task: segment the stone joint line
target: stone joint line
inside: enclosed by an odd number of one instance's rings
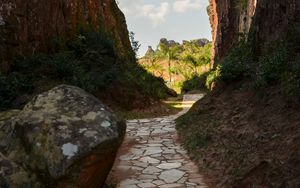
[[[119,178],[118,188],[149,188],[153,187],[166,188],[207,188],[203,180],[203,177],[199,174],[197,166],[189,158],[182,145],[179,143],[175,127],[175,119],[188,111],[187,107],[178,114],[160,118],[132,120],[127,120],[127,133],[122,147],[128,147],[126,151],[121,153],[118,157],[114,166],[112,173]],[[197,101],[204,95],[194,94],[189,95],[185,95],[183,101]]]

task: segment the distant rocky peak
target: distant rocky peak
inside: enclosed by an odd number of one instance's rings
[[[178,46],[183,46],[189,43],[199,44],[198,45],[199,47],[203,47],[204,46],[210,42],[209,40],[205,38],[201,38],[192,40],[183,40],[181,44],[180,43],[175,41],[176,40],[169,40],[166,38],[161,38],[159,42],[159,45],[163,44],[164,45],[169,48],[171,47]],[[148,46],[148,49],[145,54],[145,57],[147,57],[151,56],[155,54],[155,51],[152,46]]]
[[[161,38],[163,39],[160,39],[160,43],[158,44],[163,44],[168,47],[172,47],[177,45],[184,45],[191,42],[195,43],[199,45],[199,47],[203,47],[204,46],[210,42],[208,39],[204,38],[197,39],[191,40],[184,40],[183,39],[182,44],[180,44],[180,43],[173,40],[169,40],[165,38]]]
[[[194,42],[198,44],[198,45],[202,47],[209,43],[210,41],[208,39],[204,38],[199,38],[201,39],[196,39],[191,41]]]
[[[150,56],[154,55],[155,51],[153,50],[152,46],[148,46],[148,49],[146,53],[145,52],[145,56],[149,57]]]
[[[179,45],[181,44],[173,40],[167,40],[166,38],[162,38],[161,40],[160,38],[160,43],[158,44],[163,44],[168,47],[172,47],[178,45]]]

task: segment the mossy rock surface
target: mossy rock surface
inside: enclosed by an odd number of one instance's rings
[[[125,123],[114,115],[112,111],[91,95],[76,87],[65,85],[61,85],[49,91],[36,96],[32,101],[28,103],[18,115],[1,126],[1,144],[3,155],[12,164],[19,164],[16,168],[20,168],[24,167],[23,173],[25,178],[27,172],[37,177],[36,181],[31,182],[30,187],[37,183],[47,187],[59,187],[63,186],[80,187],[101,187],[103,184],[113,164],[116,153],[125,133],[126,127]],[[9,187],[13,187],[12,175],[5,179]]]

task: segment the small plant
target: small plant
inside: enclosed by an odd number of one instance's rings
[[[250,0],[235,0],[235,4],[236,8],[237,8],[241,11],[247,10],[246,9],[248,5],[249,1]]]
[[[218,81],[222,81],[226,83],[228,83],[242,79],[246,77],[250,77],[251,73],[250,66],[249,66],[254,60],[254,47],[253,40],[249,36],[247,41],[245,37],[242,37],[240,41],[234,45],[234,46],[230,51],[226,57],[219,61],[217,66],[215,70],[211,70],[208,74],[206,82],[206,87],[210,89],[212,89],[213,83],[217,82]]]
[[[294,25],[290,25],[287,32],[278,40],[273,42],[267,49],[268,53],[259,59],[259,65],[256,72],[256,87],[261,88],[270,85],[280,85],[283,93],[288,99],[297,97],[300,93],[300,88],[299,84],[300,78],[300,66],[299,55],[296,53],[299,48],[300,39],[299,35],[299,31],[292,26]]]
[[[290,68],[284,73],[283,74],[281,78],[281,86],[283,89],[283,93],[288,97],[293,99],[293,98],[299,101],[300,101],[300,59],[297,59],[295,62],[291,63],[290,64]]]
[[[191,79],[185,81],[182,85],[182,91],[185,92],[191,91],[193,90],[202,89],[202,90],[207,88],[206,85],[206,83],[207,77],[209,73],[205,72],[207,73],[204,73],[199,76],[195,76]]]
[[[193,134],[186,140],[185,144],[188,150],[190,151],[194,150],[198,148],[201,148],[206,147],[212,138],[209,134],[202,133],[200,132],[195,133],[197,134]]]
[[[209,72],[208,73],[205,85],[206,85],[206,89],[207,88],[210,90],[214,89],[213,88],[213,84],[218,81],[220,73],[220,70],[218,66],[216,70],[212,70]]]
[[[222,61],[224,62],[220,64],[219,64],[218,68],[220,72],[219,77],[220,75],[220,79],[225,82],[231,82],[237,80],[246,76],[248,72],[248,67],[246,63],[241,61],[234,61],[230,59]]]
[[[131,31],[130,33],[129,31],[129,37],[131,44],[133,50],[136,55],[137,55],[139,48],[140,50],[141,44],[139,44],[139,41],[135,40],[135,33]]]
[[[15,73],[13,73],[8,76],[5,76],[0,74],[0,83],[1,87],[0,88],[0,111],[5,109],[11,106],[13,102],[13,101],[16,97],[21,95],[25,93],[30,93],[34,90],[32,84],[29,79],[25,76],[21,74]]]
[[[257,73],[257,83],[261,83],[270,84],[278,83],[281,77],[283,72],[287,69],[287,59],[288,61],[286,54],[287,54],[285,49],[281,49],[273,53],[271,53],[271,54],[264,57],[259,61],[259,65]]]
[[[220,79],[225,82],[229,82],[237,80],[247,76],[249,76],[250,70],[249,64],[253,61],[253,56],[254,47],[251,40],[246,41],[246,39],[242,39],[234,48],[232,48],[228,55],[224,58],[223,58],[219,64],[220,74]]]

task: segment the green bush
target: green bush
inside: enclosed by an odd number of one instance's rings
[[[282,75],[281,80],[281,86],[283,89],[283,93],[290,98],[295,98],[300,101],[300,58],[296,61],[290,64],[290,68]]]
[[[288,59],[286,49],[278,49],[280,50],[276,50],[276,52],[261,58],[257,72],[257,83],[271,84],[278,83],[280,80],[283,73],[287,68],[288,63]]]
[[[282,86],[284,94],[289,97],[298,97],[299,99],[300,93],[300,76],[299,74],[291,73],[286,73],[283,77],[282,82]]]
[[[155,77],[153,75],[149,73],[138,64],[134,61],[130,61],[123,65],[124,66],[125,64],[124,70],[125,76],[123,81],[125,81],[131,85],[135,87],[138,87],[141,91],[147,95],[160,99],[162,98],[166,98],[169,89],[167,87],[164,83],[164,79]]]
[[[117,57],[117,54],[115,42],[111,37],[103,33],[93,32],[82,32],[80,33],[79,33],[76,39],[68,44],[69,48],[69,50],[74,51],[76,55],[80,57],[83,57],[88,54],[85,53],[96,53],[100,55],[108,56],[113,57]]]
[[[203,89],[207,89],[206,86],[206,82],[208,74],[209,73],[204,73],[199,76],[195,76],[192,78],[183,82],[182,89],[183,92],[187,92],[189,91]]]
[[[218,65],[215,71],[211,71],[211,72],[208,76],[208,78],[206,84],[208,88],[211,88],[212,83],[218,80],[220,80],[226,83],[228,83],[250,76],[250,68],[249,64],[251,64],[254,60],[254,46],[253,41],[249,38],[248,40],[244,39],[241,40],[236,44],[234,46],[230,51],[227,56],[222,59],[222,60],[218,62]]]
[[[247,40],[246,37],[241,37],[241,38],[234,46],[229,52],[228,55],[219,61],[217,66],[214,70],[211,70],[205,75],[206,79],[205,84],[206,88],[211,89],[212,89],[213,83],[220,81],[227,83],[242,79],[245,77],[249,77],[251,73],[250,66],[250,65],[254,60],[254,51],[255,53],[254,45],[254,41],[251,36],[250,37],[249,35]],[[208,54],[208,50],[207,52],[204,54]]]
[[[203,133],[199,132],[195,133],[197,134],[191,134],[189,138],[185,141],[185,145],[189,151],[196,150],[194,149],[202,148],[206,147],[211,140],[212,138],[212,136],[208,134],[201,132]]]
[[[268,53],[261,57],[260,58],[258,63],[259,65],[256,74],[256,86],[259,88],[264,87],[270,85],[280,85],[282,90],[283,94],[289,98],[294,98],[300,96],[300,59],[297,51],[299,51],[300,47],[300,34],[298,30],[292,25],[290,25],[288,31],[282,36],[280,40],[275,41],[269,45]]]
[[[84,89],[92,93],[100,90],[104,90],[115,83],[127,88],[134,95],[136,90],[146,95],[158,98],[165,98],[169,89],[164,85],[164,81],[150,74],[137,64],[134,55],[124,60],[118,57],[114,41],[108,36],[101,33],[92,32],[86,33],[81,32],[75,40],[71,41],[64,45],[60,43],[60,46],[64,46],[64,50],[53,54],[41,54],[28,57],[16,57],[12,63],[10,75],[0,75],[0,110],[11,107],[15,99],[20,96],[32,93],[34,91],[42,92],[39,90],[48,89],[46,83],[53,83],[49,87],[62,83],[74,85]],[[60,41],[64,41],[62,38]]]
[[[33,90],[33,86],[29,79],[26,77],[20,74],[14,73],[8,76],[1,75],[1,72],[0,75],[0,111],[5,109],[11,106],[15,98],[20,95],[27,93],[31,93]]]
[[[13,82],[6,77],[2,75],[0,75],[0,86],[1,84],[0,91],[0,110],[1,110],[9,105],[14,98],[16,94],[16,92],[14,92],[14,88],[15,86],[10,83]]]
[[[240,61],[235,59],[231,59],[231,57],[226,57],[217,67],[215,70],[211,70],[207,75],[206,84],[205,84],[208,89],[212,89],[213,83],[217,82],[218,81],[222,81],[226,83],[230,83],[250,76],[250,66],[244,61]]]
[[[240,61],[235,61],[230,59],[226,59],[222,62],[224,63],[219,64],[220,74],[220,79],[225,82],[231,82],[242,78],[248,75],[248,71],[249,71],[248,65],[244,62]]]
[[[255,55],[255,40],[251,40],[251,34],[248,38],[248,41],[242,40],[232,48],[228,55],[219,62],[216,70],[210,72],[207,77],[206,85],[210,88],[213,82],[220,80],[228,83],[245,78],[252,78],[250,79],[254,84],[257,90],[258,89],[272,85],[279,85],[283,93],[284,94],[289,97],[295,97],[300,96],[300,59],[299,55],[300,43],[300,32],[291,24],[286,32],[277,40],[269,43],[263,50],[263,55]]]
[[[215,70],[213,70],[209,71],[207,76],[206,83],[205,82],[206,88],[208,88],[210,90],[212,89],[213,83],[217,82],[219,78],[220,73],[220,69],[218,68]]]

